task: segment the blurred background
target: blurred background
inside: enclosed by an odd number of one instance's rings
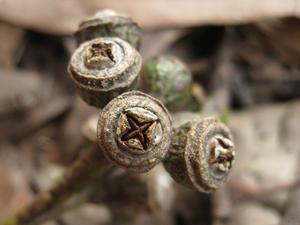
[[[228,181],[219,191],[211,195],[202,194],[172,183],[163,192],[163,201],[159,203],[163,213],[153,210],[157,206],[146,207],[151,201],[147,197],[140,199],[131,207],[128,193],[117,190],[109,197],[105,198],[97,196],[62,214],[59,218],[44,224],[55,225],[146,224],[201,225],[300,225],[300,219],[300,86],[300,19],[300,1],[296,0],[225,0],[221,1],[213,0],[86,0],[0,0],[0,218],[4,218],[32,200],[36,193],[46,189],[77,157],[85,142],[84,126],[89,118],[100,111],[85,104],[79,97],[67,72],[68,60],[77,46],[73,34],[81,21],[98,10],[109,8],[129,15],[142,27],[144,35],[141,48],[141,53],[144,61],[161,54],[173,55],[183,60],[188,66],[193,76],[193,96],[201,108],[200,113],[206,115],[220,115],[233,131],[238,157]],[[127,180],[120,185],[133,185]],[[110,188],[115,185],[108,182],[106,186]],[[128,216],[126,210],[134,214]]]

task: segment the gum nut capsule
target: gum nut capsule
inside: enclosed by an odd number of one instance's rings
[[[97,137],[99,146],[103,151],[105,156],[115,164],[127,169],[137,172],[144,172],[148,171],[165,158],[171,141],[171,122],[169,114],[166,108],[156,99],[148,95],[138,91],[131,91],[123,94],[115,98],[104,107],[99,116],[97,131]]]
[[[171,56],[159,56],[148,61],[143,68],[141,78],[142,76],[142,85],[141,89],[147,93],[161,100],[163,104],[165,104],[168,109],[172,110],[176,110],[181,109],[187,106],[192,97],[192,76],[188,68],[182,61],[175,57]]]
[[[206,119],[191,121],[186,123],[174,130],[171,143],[169,154],[164,163],[165,168],[176,181],[187,186],[195,189],[199,191],[209,193],[214,191],[220,187],[226,180],[231,169],[235,156],[235,151],[231,133],[227,127],[217,119],[213,118],[204,118]]]
[[[120,94],[135,88],[137,84],[141,67],[141,62],[142,62],[140,54],[130,45],[126,42],[118,38],[98,38],[84,43],[77,48],[73,54],[70,61],[68,70],[71,77],[78,89],[81,97],[84,101],[90,105],[100,108],[104,106],[113,98]]]
[[[86,41],[101,37],[118,37],[124,40],[130,44],[137,49],[139,48],[141,42],[142,34],[141,28],[129,17],[127,15],[118,13],[112,10],[107,9],[105,10],[101,10],[96,13],[91,17],[81,22],[78,30],[75,34],[76,39],[78,44],[80,44]]]

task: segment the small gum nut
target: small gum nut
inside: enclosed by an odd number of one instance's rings
[[[167,108],[173,111],[182,109],[186,107],[190,102],[192,98],[192,76],[188,68],[182,61],[175,57],[171,56],[159,56],[148,61],[143,68],[141,76],[141,89],[147,93],[161,100],[163,104],[165,104]]]
[[[105,156],[114,163],[124,168],[139,172],[144,172],[148,171],[165,158],[171,141],[171,120],[167,109],[156,99],[148,95],[138,91],[132,91],[123,94],[115,98],[104,107],[99,116],[97,131],[98,146],[103,150]]]
[[[214,191],[220,187],[226,180],[230,172],[235,156],[235,151],[231,133],[227,127],[217,119],[211,117],[192,121],[186,123],[174,130],[168,156],[164,162],[165,168],[176,181],[199,191],[209,193]]]
[[[141,42],[142,36],[142,32],[140,27],[128,16],[124,14],[118,13],[115,11],[106,9],[97,12],[92,16],[81,22],[75,36],[77,40],[78,45],[86,41],[101,37],[118,37],[122,39],[130,44],[137,49],[139,48]]]
[[[139,74],[141,67],[141,62],[142,62],[140,54],[126,42],[118,38],[98,38],[84,43],[77,48],[71,57],[68,69],[69,73],[77,88],[82,99],[87,103],[98,108],[102,108],[104,106],[112,99],[120,94],[135,88],[138,82]]]

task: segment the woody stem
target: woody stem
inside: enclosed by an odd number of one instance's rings
[[[66,172],[64,176],[49,190],[38,195],[33,202],[25,207],[20,211],[13,216],[3,221],[0,225],[26,225],[40,223],[44,214],[45,214],[51,211],[74,195],[80,191],[90,183],[97,176],[99,172],[105,168],[109,168],[108,164],[106,160],[103,156],[100,149],[95,145],[91,148],[84,152],[78,160],[76,160]]]

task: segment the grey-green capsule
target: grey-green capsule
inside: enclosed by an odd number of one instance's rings
[[[116,11],[106,9],[99,11],[94,15],[92,17],[88,18],[81,23],[78,30],[75,34],[78,44],[80,44],[84,42],[95,38],[104,37],[118,37],[124,40],[130,44],[137,49],[139,48],[141,42],[142,34],[141,28],[131,18],[126,15],[115,12]]]
[[[142,74],[142,81],[141,88],[142,90],[159,99],[165,104],[168,109],[173,110],[178,110],[182,109],[187,106],[192,97],[191,91],[192,83],[192,77],[190,72],[185,64],[181,61],[175,57],[169,56],[161,56],[152,59],[147,62],[143,69]]]
[[[78,89],[81,97],[88,104],[96,107],[101,108],[107,104],[110,100],[124,92],[135,88],[138,81],[142,61],[140,55],[130,44],[119,38],[111,38],[105,37],[103,38],[99,38],[88,41],[80,45],[73,54],[70,61],[68,70],[71,77]]]

